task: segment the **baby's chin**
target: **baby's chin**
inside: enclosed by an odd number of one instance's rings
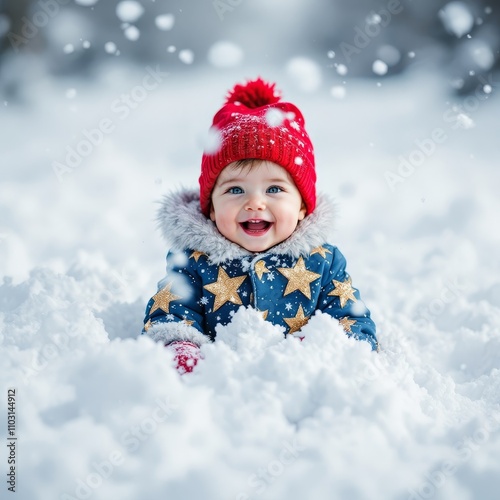
[[[250,252],[255,253],[262,253],[270,250],[282,242],[283,241],[273,242],[260,242],[256,241],[251,243],[235,242],[237,244],[241,247]]]

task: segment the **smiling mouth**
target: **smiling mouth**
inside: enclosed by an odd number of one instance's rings
[[[265,234],[269,230],[273,223],[264,220],[256,219],[251,219],[244,222],[240,223],[240,225],[244,231],[246,233],[250,235],[257,236]]]

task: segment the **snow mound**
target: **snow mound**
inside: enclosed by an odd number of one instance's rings
[[[404,336],[396,337],[379,353],[372,352],[368,343],[356,341],[346,336],[336,320],[318,312],[303,329],[304,339],[288,337],[254,310],[240,308],[229,325],[219,327],[216,342],[202,347],[203,359],[192,374],[180,377],[174,369],[170,352],[144,336],[134,336],[140,326],[124,321],[122,335],[107,331],[107,323],[116,325],[116,316],[138,317],[138,304],[123,303],[108,269],[76,264],[64,276],[40,267],[32,271],[29,279],[15,286],[7,279],[0,289],[0,318],[3,359],[2,381],[4,386],[18,389],[18,433],[27,452],[23,457],[17,497],[21,499],[119,498],[123,500],[143,498],[265,499],[406,498],[420,490],[424,493],[442,483],[448,492],[478,488],[478,484],[459,485],[469,477],[493,476],[493,461],[477,462],[467,459],[478,449],[498,457],[500,444],[490,438],[500,425],[500,413],[491,411],[500,383],[498,362],[487,371],[476,365],[477,377],[460,384],[431,365],[416,362],[416,354]],[[462,333],[458,349],[470,352],[471,361],[477,358],[472,333]],[[490,346],[498,348],[498,338],[489,338]]]

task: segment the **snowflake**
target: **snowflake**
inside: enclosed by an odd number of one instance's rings
[[[240,294],[244,297],[247,297],[248,293],[245,291],[244,291]]]
[[[267,280],[272,281],[275,279],[274,272],[270,271],[272,272],[267,273]]]
[[[174,321],[175,318],[174,315],[170,314],[167,314],[166,317],[167,320],[170,321]]]
[[[244,272],[248,272],[251,266],[251,263],[249,261],[245,260],[244,259],[241,263],[241,267],[243,271]]]
[[[292,121],[291,123],[290,121],[290,126],[295,129],[295,130],[300,131],[300,127],[298,123],[296,121]]]
[[[203,305],[207,305],[209,303],[209,299],[206,297],[202,297],[199,302]]]
[[[292,305],[291,303],[287,303],[286,305],[285,303],[285,309],[288,311],[292,309]]]

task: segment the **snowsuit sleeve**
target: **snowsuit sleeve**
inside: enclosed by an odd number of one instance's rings
[[[335,246],[333,249],[332,262],[328,273],[324,273],[318,305],[321,311],[330,315],[339,320],[340,323],[348,335],[360,340],[367,340],[371,345],[373,350],[378,350],[378,342],[376,336],[376,328],[374,323],[370,316],[370,312],[361,299],[359,291],[352,286],[351,278],[346,271],[346,260],[342,253]]]
[[[196,259],[190,258],[192,251],[187,251],[180,253],[168,252],[167,257],[166,275],[158,284],[158,291],[147,303],[142,334],[146,334],[156,341],[166,344],[179,340],[186,340],[194,343],[199,346],[212,340],[204,332],[204,315],[203,304],[200,300],[202,296],[202,282],[197,270]]]

